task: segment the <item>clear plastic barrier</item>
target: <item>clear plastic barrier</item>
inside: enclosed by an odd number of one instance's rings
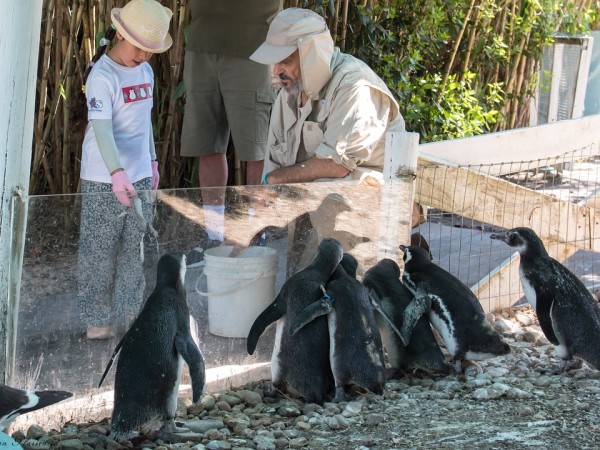
[[[109,415],[112,402],[112,389],[116,362],[99,390],[98,383],[114,349],[126,330],[126,317],[116,317],[113,322],[115,333],[113,338],[102,340],[88,340],[78,303],[78,282],[80,275],[78,263],[82,195],[30,197],[28,205],[25,251],[18,306],[14,349],[8,373],[8,384],[21,387],[34,386],[39,389],[63,389],[74,393],[72,403],[62,406],[63,419],[81,421]],[[396,257],[398,244],[408,242],[413,182],[408,179],[390,181],[385,186],[373,180],[333,182],[287,185],[275,190],[262,186],[248,187],[230,187],[226,188],[225,243],[234,247],[232,253],[244,256],[243,250],[252,245],[273,248],[277,255],[273,290],[258,290],[243,282],[249,301],[259,301],[268,306],[289,275],[309,264],[321,239],[333,236],[358,259],[361,271],[370,267],[383,255]],[[275,327],[271,325],[261,337],[254,355],[247,354],[245,337],[228,337],[211,332],[211,320],[223,322],[229,318],[211,317],[209,302],[230,302],[230,295],[212,296],[206,279],[219,277],[205,265],[187,269],[186,287],[192,327],[205,360],[209,391],[242,385],[250,381],[270,378],[269,368]],[[139,193],[145,200],[154,195],[154,217],[152,224],[159,237],[154,240],[148,233],[143,241],[145,287],[143,297],[147,298],[155,286],[157,262],[161,255],[172,252],[187,253],[206,242],[205,219],[200,188]],[[232,321],[248,315],[249,309],[232,306],[229,311]],[[235,270],[224,270],[217,281],[226,281],[236,277]],[[243,317],[244,321],[252,323],[255,317]],[[42,425],[40,418],[27,415]],[[184,371],[183,384],[189,383]],[[385,192],[388,201],[381,201]],[[219,286],[220,293],[228,288]],[[56,415],[45,412],[44,417]],[[124,214],[134,214],[131,209]]]

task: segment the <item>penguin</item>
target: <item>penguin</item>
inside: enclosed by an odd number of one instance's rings
[[[375,318],[380,331],[384,347],[387,351],[388,361],[391,366],[390,376],[397,376],[404,372],[416,370],[421,370],[431,374],[448,374],[451,370],[435,338],[428,319],[421,315],[412,329],[412,337],[405,346],[398,334],[380,314],[375,314]],[[365,272],[362,280],[363,284],[393,322],[397,329],[401,329],[403,325],[403,316],[406,309],[415,296],[402,283],[400,279],[401,272],[398,265],[395,261],[386,258],[381,260]]]
[[[109,370],[116,355],[120,351],[115,375],[114,396],[114,408],[111,421],[111,435],[119,441],[127,440],[135,434],[135,430],[151,420],[162,419],[165,432],[171,433],[185,430],[176,426],[174,420],[176,411],[179,386],[184,361],[187,363],[192,381],[192,399],[194,403],[199,401],[203,393],[205,385],[205,368],[202,354],[193,340],[190,329],[190,317],[184,284],[186,269],[186,256],[179,254],[165,254],[158,261],[156,286],[131,326],[116,347],[99,384],[100,387]]]
[[[335,239],[324,239],[319,245],[312,261],[309,265],[286,280],[276,298],[255,320],[249,332],[247,340],[247,350],[250,355],[254,353],[258,340],[268,325],[277,321],[275,340],[271,361],[271,378],[273,387],[292,396],[300,397],[308,402],[321,404],[333,391],[333,379],[329,359],[329,336],[326,317],[318,317],[293,336],[290,332],[290,325],[304,308],[322,297],[322,290],[342,259],[343,253],[341,245]]]
[[[0,384],[0,431],[4,431],[17,416],[40,409],[59,402],[71,397],[72,393],[65,391],[45,391],[23,390]]]
[[[308,306],[293,320],[290,333],[294,334],[319,315],[327,314],[330,347],[329,351],[331,367],[335,383],[335,393],[334,402],[347,401],[346,391],[354,385],[381,396],[386,379],[386,371],[381,338],[372,310],[367,289],[355,278],[359,262],[351,255],[346,253],[327,283],[323,299]]]
[[[477,298],[469,288],[457,278],[432,262],[426,251],[422,247],[401,245],[400,248],[403,252],[404,267],[403,282],[411,292],[421,298],[425,295],[431,300],[431,306],[428,312],[429,320],[442,338],[455,366],[455,372],[462,372],[462,361],[467,360],[481,360],[510,353],[510,347],[492,327],[486,319],[484,312]],[[405,309],[405,316],[413,314],[413,303]]]
[[[522,287],[528,302],[536,312],[540,326],[547,339],[556,346],[555,351],[560,361],[557,372],[563,372],[568,369],[568,363],[574,356],[582,358],[596,369],[600,369],[600,309],[594,296],[579,279],[563,265],[548,255],[543,243],[532,229],[525,227],[517,227],[502,233],[494,233],[489,237],[494,240],[501,240],[519,252],[520,256],[519,270]]]

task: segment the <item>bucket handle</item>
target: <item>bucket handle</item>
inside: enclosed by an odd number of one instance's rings
[[[236,286],[235,287],[224,291],[218,292],[203,292],[198,289],[198,283],[202,275],[204,275],[204,267],[202,267],[202,272],[198,276],[196,281],[195,288],[196,293],[203,297],[207,297],[211,295],[221,296],[224,295],[231,294],[237,291],[238,289],[247,287],[248,286],[255,282],[263,276],[267,272],[261,272],[256,276],[252,279],[245,282],[240,285]]]

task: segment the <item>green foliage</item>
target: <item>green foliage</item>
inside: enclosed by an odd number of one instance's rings
[[[462,137],[524,125],[528,104],[534,90],[539,62],[545,45],[551,42],[555,32],[583,32],[589,30],[597,15],[590,2],[559,2],[555,0],[516,0],[508,2],[493,0],[419,0],[409,1],[394,0],[374,3],[370,8],[351,1],[344,50],[363,60],[377,72],[396,96],[409,130],[419,132],[423,142]],[[333,15],[332,2],[303,3],[322,14]],[[342,32],[337,29],[338,44]]]
[[[446,84],[442,86],[442,77],[438,74],[428,75],[414,82],[400,85],[397,90],[400,94],[400,102],[403,107],[402,111],[407,123],[407,128],[427,137],[427,141],[435,141],[472,136],[488,132],[496,121],[498,116],[497,106],[501,104],[503,97],[499,85],[490,85],[486,92],[479,94],[471,87],[476,75],[469,72],[462,80],[458,80],[456,75],[451,75]]]

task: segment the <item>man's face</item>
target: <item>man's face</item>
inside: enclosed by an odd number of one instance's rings
[[[273,65],[273,75],[278,77],[284,89],[290,94],[294,93],[298,94],[301,89],[301,82],[300,61],[298,49],[287,58]]]

